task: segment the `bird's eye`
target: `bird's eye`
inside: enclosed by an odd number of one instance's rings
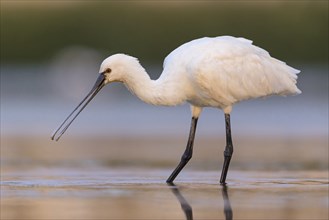
[[[108,67],[105,71],[106,73],[110,73],[112,70],[109,68]]]

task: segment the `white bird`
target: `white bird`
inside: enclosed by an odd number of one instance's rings
[[[100,90],[104,86],[112,82],[122,82],[129,90],[143,101],[150,104],[157,105],[173,106],[187,102],[191,105],[192,118],[190,132],[186,148],[178,165],[166,181],[172,182],[192,157],[194,138],[198,119],[203,108],[210,107],[222,109],[225,115],[226,129],[226,145],[224,153],[224,161],[220,181],[224,185],[233,151],[233,146],[231,134],[230,115],[233,105],[243,100],[274,95],[296,95],[302,92],[296,87],[297,75],[300,71],[289,66],[277,59],[271,57],[269,53],[263,49],[253,45],[249,39],[227,36],[221,36],[212,38],[207,37],[193,40],[182,45],[170,53],[165,59],[161,76],[156,80],[152,80],[136,58],[123,54],[115,54],[105,59],[100,66],[99,76],[93,88],[83,100],[54,132],[51,138],[54,140],[59,130],[63,128],[56,138],[57,141],[64,133],[76,117]]]

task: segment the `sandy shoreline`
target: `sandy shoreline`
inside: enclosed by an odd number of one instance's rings
[[[169,169],[177,164],[185,147],[186,142],[185,138],[149,137],[84,137],[75,138],[73,137],[66,137],[59,142],[51,141],[45,138],[31,137],[6,136],[1,138],[1,169],[4,173],[7,169],[21,168],[26,169],[30,167],[87,167],[98,166],[113,167],[127,166],[169,168]],[[234,138],[234,142],[235,150],[231,167],[240,170],[328,170],[328,138],[322,137],[315,137],[238,137]],[[216,170],[222,166],[223,157],[222,153],[225,146],[225,139],[221,138],[207,137],[197,137],[195,141],[193,157],[188,166],[194,169]]]

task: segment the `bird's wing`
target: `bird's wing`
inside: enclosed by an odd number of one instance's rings
[[[202,92],[210,98],[216,97],[218,103],[221,100],[227,104],[236,102],[252,98],[262,97],[275,94],[280,95],[298,94],[300,91],[296,86],[297,75],[300,71],[293,68],[281,61],[271,57],[268,52],[258,47],[251,44],[250,40],[240,39],[237,41],[228,41],[218,45],[213,44],[211,49],[203,50],[203,54],[195,57],[190,62],[188,66],[188,71],[193,79],[191,81],[196,84],[195,86],[199,87]]]

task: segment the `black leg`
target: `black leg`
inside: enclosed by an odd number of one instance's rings
[[[187,145],[185,151],[182,156],[180,162],[176,168],[169,177],[166,182],[168,183],[172,183],[176,177],[185,166],[192,157],[193,151],[193,146],[195,134],[198,118],[192,117],[191,124],[191,126],[188,140]]]
[[[226,145],[224,153],[224,162],[221,175],[220,182],[221,184],[225,184],[225,182],[231,159],[233,152],[233,146],[231,134],[230,118],[230,114],[225,114],[226,133]]]

